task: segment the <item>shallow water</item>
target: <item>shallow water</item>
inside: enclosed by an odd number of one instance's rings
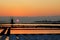
[[[0,39],[1,40],[60,40],[60,35],[52,34],[54,35],[47,35],[35,34],[22,34],[18,35],[8,35],[10,36],[2,35]]]

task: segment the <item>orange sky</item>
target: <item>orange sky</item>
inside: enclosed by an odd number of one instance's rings
[[[60,0],[0,0],[0,16],[54,16],[59,15],[60,17]]]

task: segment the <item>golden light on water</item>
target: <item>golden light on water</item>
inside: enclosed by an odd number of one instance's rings
[[[59,28],[13,28],[12,29],[11,24],[2,24],[1,28],[2,27],[5,26],[9,27],[7,26],[11,27],[10,32],[10,34],[60,34],[60,32]],[[44,25],[45,26],[50,24],[12,24],[19,27],[18,25],[23,26],[21,25],[29,26],[33,26],[40,25]],[[55,25],[51,24],[49,25],[52,26],[58,26],[56,25],[60,26],[60,24],[53,24]],[[9,39],[8,35],[5,39],[5,40],[9,40]],[[0,34],[3,30],[4,29],[0,29]],[[6,30],[5,34],[6,34],[8,30]],[[1,35],[0,38],[2,37]],[[9,29],[8,27],[7,29]],[[56,30],[55,31],[55,29],[56,29]]]
[[[56,33],[60,34],[60,30],[11,30],[11,34],[58,34]]]
[[[59,35],[60,31],[59,28],[34,28],[33,26],[37,26],[40,25],[41,26],[42,25],[47,26],[51,25],[49,26],[60,26],[60,24],[12,24],[16,26],[14,27],[19,27],[17,28],[11,28],[10,30],[10,34],[55,34],[53,33],[57,34],[58,33]],[[24,25],[29,27],[30,26],[31,27],[32,26],[32,28],[18,28]],[[11,27],[11,24],[1,24],[3,25],[9,27],[7,26]],[[0,33],[2,31],[0,28]],[[18,26],[19,25],[21,26]],[[12,31],[12,29],[13,29],[13,30]],[[36,30],[35,31],[35,29],[36,29]],[[45,30],[46,29],[48,30]],[[58,30],[55,30],[56,29]],[[6,34],[6,33],[5,32],[5,34]]]

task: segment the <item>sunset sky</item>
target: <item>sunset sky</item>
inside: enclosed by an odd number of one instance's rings
[[[0,16],[60,16],[60,0],[0,0]]]

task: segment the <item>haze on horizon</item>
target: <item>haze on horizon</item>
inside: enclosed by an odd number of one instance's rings
[[[60,16],[60,0],[0,0],[0,16]]]

